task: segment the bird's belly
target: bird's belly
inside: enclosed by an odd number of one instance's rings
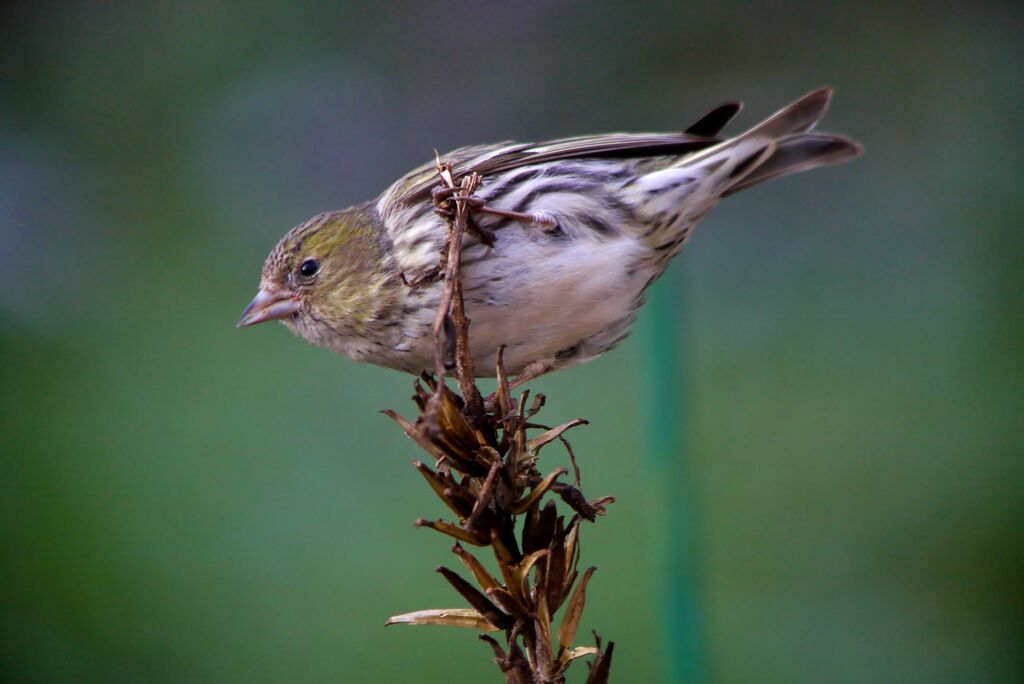
[[[558,367],[585,360],[603,352],[624,334],[643,288],[652,274],[640,266],[646,250],[628,236],[605,241],[569,240],[562,242],[529,240],[528,235],[514,244],[502,235],[490,254],[468,262],[463,274],[467,314],[471,320],[470,341],[479,375],[493,375],[497,348],[502,345],[506,347],[504,359],[508,372],[516,373],[529,363],[540,360],[551,361]],[[517,255],[514,261],[506,256],[511,253]]]
[[[494,377],[497,349],[503,345],[506,372],[516,374],[533,361],[547,361],[556,369],[597,357],[625,335],[643,290],[662,266],[651,259],[651,250],[630,234],[603,239],[561,238],[545,235],[540,229],[512,224],[500,230],[493,248],[476,243],[468,244],[463,254],[462,280],[467,314],[470,319],[469,338],[478,376]],[[414,373],[433,370],[435,349],[432,327],[443,288],[439,282],[419,289],[407,290],[402,323],[391,343],[362,349],[358,356],[349,349],[338,350],[360,360]]]

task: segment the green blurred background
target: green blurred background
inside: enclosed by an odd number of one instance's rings
[[[418,452],[378,410],[411,411],[409,377],[344,360],[293,339],[279,326],[237,331],[233,323],[254,292],[262,259],[284,230],[313,214],[370,198],[408,168],[458,144],[618,130],[678,129],[721,101],[742,97],[748,106],[735,131],[819,84],[839,89],[825,127],[862,140],[868,153],[856,163],[759,187],[723,203],[658,286],[660,321],[648,309],[636,336],[601,360],[534,383],[549,396],[548,421],[584,416],[594,422],[574,435],[588,494],[619,497],[608,518],[584,530],[584,560],[597,566],[584,623],[618,642],[613,680],[741,682],[1009,682],[1023,677],[1024,307],[1022,164],[1022,7],[1011,3],[524,2],[504,4],[414,3],[14,2],[0,8],[0,662],[6,682],[499,681],[488,651],[468,630],[382,627],[393,612],[459,604],[433,567],[454,562],[443,539],[409,523],[444,513],[409,465]],[[691,529],[693,574],[664,566]],[[652,462],[649,453],[679,431],[672,464]],[[651,414],[652,396],[678,388],[674,409]],[[693,601],[680,622],[669,596]],[[675,334],[677,358],[657,352]],[[565,460],[552,448],[546,469]]]

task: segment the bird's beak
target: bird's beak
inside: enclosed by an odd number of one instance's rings
[[[237,323],[237,327],[245,327],[266,321],[285,319],[298,311],[299,303],[295,300],[292,292],[286,291],[272,291],[261,287],[255,297],[246,308]]]

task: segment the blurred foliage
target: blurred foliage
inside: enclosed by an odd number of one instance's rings
[[[855,164],[766,185],[723,203],[658,287],[673,289],[686,376],[686,453],[699,495],[702,583],[711,679],[718,682],[1004,682],[1021,678],[1024,397],[1021,157],[1022,8],[1013,3],[713,2],[534,2],[445,3],[12,2],[0,8],[0,664],[6,681],[491,681],[487,650],[460,631],[383,629],[384,617],[416,606],[448,603],[448,588],[431,570],[450,554],[433,536],[410,526],[428,501],[408,463],[416,450],[376,409],[404,406],[412,378],[348,362],[289,338],[282,328],[236,331],[234,321],[255,287],[262,258],[283,231],[312,214],[372,197],[404,170],[458,144],[604,131],[678,128],[723,99],[746,99],[745,125],[815,86],[833,84],[839,91],[826,127],[861,139],[868,153]],[[634,338],[602,360],[534,383],[550,396],[549,421],[585,416],[594,423],[574,438],[592,491],[613,492],[620,501],[601,526],[586,534],[585,559],[597,566],[584,623],[615,639],[618,681],[653,681],[672,641],[659,627],[661,592],[624,578],[658,574],[658,473],[642,467],[645,381],[663,364]],[[637,399],[615,404],[601,388],[614,385]]]

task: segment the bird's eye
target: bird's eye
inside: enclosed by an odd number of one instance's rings
[[[302,262],[299,269],[301,275],[308,278],[314,276],[318,271],[320,266],[318,261],[312,257]]]

